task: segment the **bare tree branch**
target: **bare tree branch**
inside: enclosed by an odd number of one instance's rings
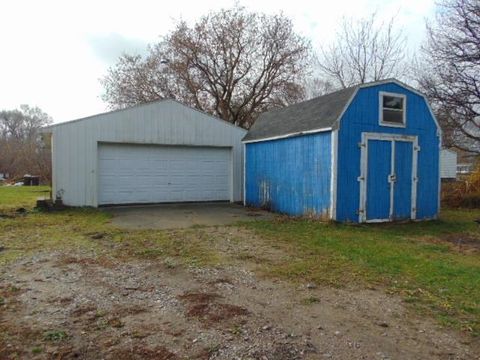
[[[311,50],[309,42],[294,32],[292,22],[282,14],[272,16],[248,11],[237,6],[230,9],[213,12],[201,17],[192,27],[182,21],[158,43],[149,48],[149,53],[144,59],[140,56],[123,55],[116,64],[101,81],[105,89],[104,98],[112,108],[120,108],[158,99],[171,97],[197,108],[220,117],[237,125],[249,128],[260,113],[266,110],[297,102],[305,97],[304,81],[310,72]]]
[[[480,3],[476,0],[446,0],[438,3],[439,9],[435,23],[427,24],[428,40],[423,49],[423,58],[418,71],[418,82],[423,90],[431,100],[444,129],[444,143],[471,152],[480,153]]]
[[[406,40],[400,30],[395,32],[393,18],[387,23],[377,23],[375,13],[368,18],[357,20],[348,19],[344,18],[336,37],[335,42],[321,48],[318,64],[320,71],[324,77],[324,81],[332,83],[335,87],[344,88],[357,84],[380,80],[391,77],[403,78],[406,72],[405,53],[404,49]]]
[[[51,160],[50,151],[42,146],[38,137],[40,128],[51,123],[52,119],[38,107],[31,107],[27,105],[21,105],[20,109],[0,111],[0,173],[7,173],[14,178],[22,176],[28,173],[36,175],[40,175],[43,181],[50,181],[51,177]]]

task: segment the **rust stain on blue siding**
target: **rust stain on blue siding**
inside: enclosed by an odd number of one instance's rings
[[[324,217],[328,212],[330,207],[331,155],[331,132],[326,132],[277,140],[246,144],[246,204],[249,206],[266,208],[274,211],[291,215],[306,215],[316,217]]]

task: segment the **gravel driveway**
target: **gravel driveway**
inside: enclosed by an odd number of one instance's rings
[[[71,250],[38,254],[18,261],[5,268],[0,277],[0,293],[3,304],[0,308],[0,358],[69,359],[299,359],[478,359],[479,348],[477,343],[457,332],[443,329],[434,320],[413,314],[398,297],[386,294],[383,289],[335,289],[314,284],[288,283],[255,274],[258,263],[283,256],[278,249],[264,246],[245,228],[222,226],[190,231],[189,236],[210,236],[216,250],[231,257],[229,264],[212,267],[180,264],[175,258],[153,259],[112,258],[106,253],[102,254]],[[111,243],[112,248],[122,245]]]

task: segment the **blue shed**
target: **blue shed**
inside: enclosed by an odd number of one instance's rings
[[[276,212],[297,216],[302,215],[331,219],[344,222],[376,222],[411,219],[416,220],[433,219],[438,216],[440,192],[439,154],[441,143],[441,130],[424,95],[394,78],[355,86],[287,107],[262,114],[257,120],[243,140],[245,148],[245,178],[244,204],[249,206],[266,208]]]

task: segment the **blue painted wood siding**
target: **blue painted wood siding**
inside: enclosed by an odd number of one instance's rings
[[[328,216],[330,206],[331,182],[331,132],[321,133],[276,140],[246,144],[246,205],[256,207],[264,207],[277,212],[294,215]]]
[[[390,141],[370,140],[369,143],[367,179],[367,204],[371,204],[367,208],[366,216],[367,220],[380,219],[389,219],[390,201],[390,184],[388,181],[388,176],[391,172],[391,151],[392,147]]]
[[[426,103],[422,97],[394,83],[389,83],[360,89],[341,119],[338,137],[337,190],[336,202],[337,206],[336,217],[338,221],[358,221],[360,190],[358,179],[360,175],[360,145],[362,132],[368,132],[398,134],[417,136],[421,149],[418,154],[417,214],[417,219],[425,219],[437,217],[438,212],[439,180],[439,140],[435,123],[429,111]],[[379,125],[379,91],[391,92],[407,95],[407,101],[406,128],[396,128]]]
[[[393,200],[394,206],[392,215],[394,220],[402,220],[411,218],[411,208],[412,178],[412,164],[413,142],[395,141],[394,145],[395,147],[395,160],[394,164],[395,168],[396,180],[394,184],[394,198]]]

